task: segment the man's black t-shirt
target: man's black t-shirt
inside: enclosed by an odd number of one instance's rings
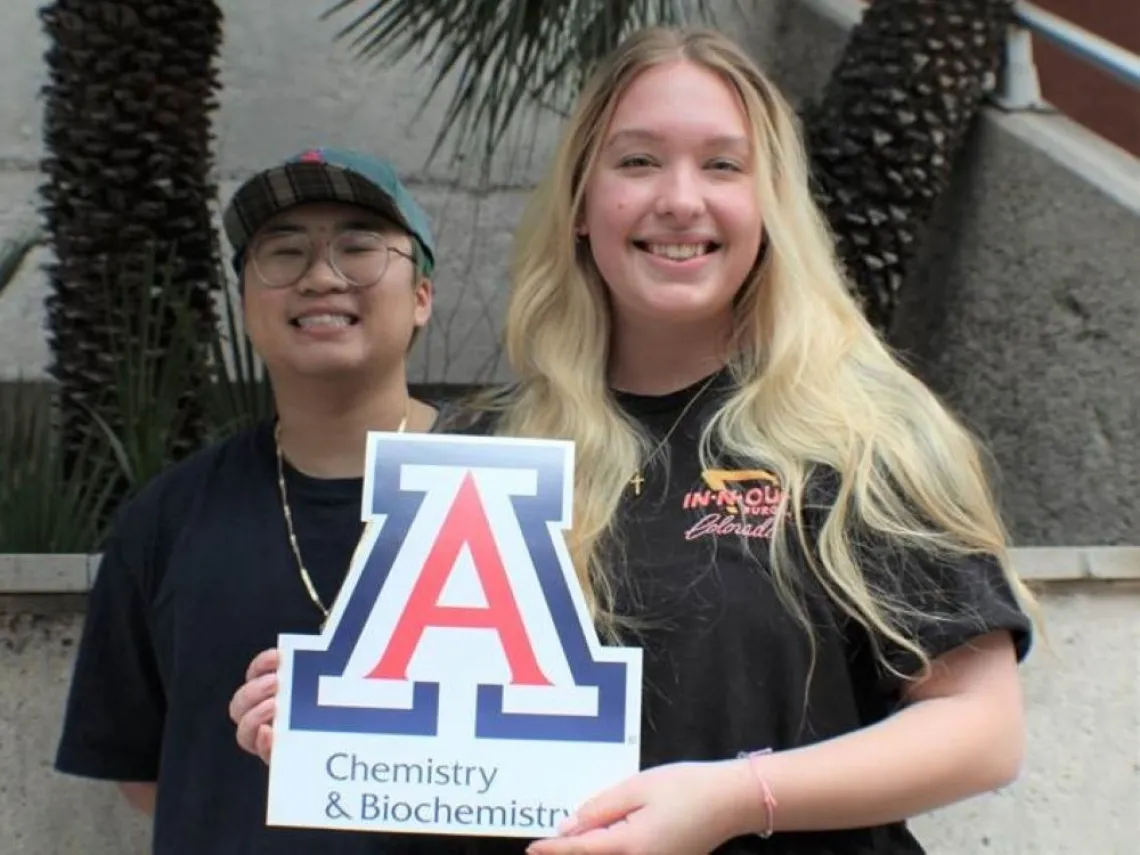
[[[284,830],[264,828],[267,774],[260,760],[240,752],[226,707],[252,656],[275,643],[278,632],[316,632],[320,617],[305,593],[287,542],[274,480],[271,434],[264,427],[229,441],[170,471],[135,500],[108,550],[92,598],[59,760],[61,770],[120,780],[154,780],[161,768],[155,840],[156,855],[231,853],[423,853],[427,855],[501,855],[524,852],[527,840]],[[840,735],[883,719],[897,707],[899,685],[876,666],[868,639],[805,584],[815,634],[814,661],[810,639],[777,598],[766,564],[771,515],[781,486],[758,462],[702,470],[697,453],[698,435],[718,393],[717,383],[686,411],[704,382],[663,397],[619,395],[620,404],[659,438],[669,434],[664,455],[646,470],[640,493],[630,490],[622,506],[618,610],[638,616],[640,629],[628,641],[644,648],[642,767],[683,760],[717,760],[760,748],[787,749]],[[934,656],[995,628],[1010,629],[1023,656],[1029,646],[1030,626],[993,561],[981,559],[934,567],[912,556],[867,548],[864,570],[921,608],[938,608],[937,616],[912,628]],[[360,533],[360,482],[320,482],[289,472],[289,483],[302,552],[325,603],[332,602]],[[738,838],[719,849],[717,855],[915,855],[924,851],[902,824],[874,829]],[[892,659],[905,671],[911,664],[897,654]]]
[[[240,750],[227,707],[255,654],[276,644],[279,633],[318,633],[322,614],[308,597],[289,543],[276,478],[275,448],[270,424],[262,424],[197,453],[156,478],[125,507],[106,546],[90,598],[56,763],[60,771],[118,781],[158,781],[153,851],[157,855],[283,855],[319,852],[326,855],[390,852],[373,835],[265,827],[267,771],[261,760]],[[314,479],[286,467],[286,483],[301,554],[323,604],[332,605],[361,533],[361,479]]]

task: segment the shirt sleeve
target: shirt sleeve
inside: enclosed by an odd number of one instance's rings
[[[150,629],[148,602],[134,558],[143,553],[137,535],[120,527],[108,540],[88,601],[88,608],[77,653],[55,765],[60,772],[101,779],[151,782],[157,779],[166,702]]]
[[[914,641],[932,660],[981,636],[999,630],[1007,630],[1011,635],[1019,662],[1029,653],[1032,640],[1032,623],[1022,607],[996,556],[987,554],[935,557],[918,550],[880,543],[860,550],[860,560],[864,574],[877,599],[890,605],[890,622],[905,637]],[[911,651],[880,634],[873,640],[892,668],[906,676],[920,672],[921,662]],[[882,679],[887,686],[896,686],[899,677],[884,672]],[[862,640],[865,645],[873,639],[864,633]]]

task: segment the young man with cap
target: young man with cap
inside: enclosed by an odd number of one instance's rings
[[[118,782],[134,805],[154,814],[154,855],[287,855],[319,851],[327,855],[384,852],[369,835],[265,827],[266,766],[236,745],[227,706],[252,657],[285,632],[316,633],[330,610],[362,530],[360,507],[366,434],[368,430],[429,431],[438,428],[436,409],[409,396],[405,359],[415,335],[430,317],[435,249],[428,219],[387,163],[356,153],[316,149],[253,176],[236,192],[223,217],[241,287],[246,332],[265,365],[273,388],[276,417],[204,449],[159,475],[123,508],[107,544],[90,597],[56,762],[61,772]]]

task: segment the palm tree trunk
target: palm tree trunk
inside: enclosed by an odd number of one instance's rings
[[[177,299],[193,309],[204,338],[214,317],[210,293],[220,280],[209,204],[213,197],[211,116],[218,87],[216,61],[221,41],[221,11],[213,0],[121,0],[112,4],[81,0],[54,0],[40,11],[51,44],[46,56],[49,77],[44,91],[45,181],[42,191],[47,236],[56,259],[48,268],[47,324],[53,360],[49,370],[59,385],[64,448],[74,454],[96,428],[89,411],[94,410],[116,431],[124,420],[107,394],[115,379],[115,354],[137,320],[113,306],[142,306],[132,295],[157,287],[148,259],[171,263],[169,282]],[[175,457],[198,445],[205,427],[193,392],[205,375],[205,362],[187,372],[185,403],[192,410],[170,441]]]
[[[882,332],[887,330],[908,269],[934,205],[950,181],[952,168],[983,102],[995,84],[1002,65],[1007,27],[1013,22],[1013,0],[872,0],[852,33],[819,101],[805,111],[806,134],[818,195],[836,235],[839,252],[869,320]]]

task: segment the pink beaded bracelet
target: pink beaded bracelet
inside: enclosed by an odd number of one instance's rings
[[[759,785],[766,812],[766,827],[763,831],[758,832],[758,836],[764,839],[770,838],[774,834],[775,818],[775,813],[777,806],[777,802],[760,768],[760,764],[756,761],[761,757],[771,753],[772,749],[768,748],[752,752],[741,752],[738,757],[747,761]]]

